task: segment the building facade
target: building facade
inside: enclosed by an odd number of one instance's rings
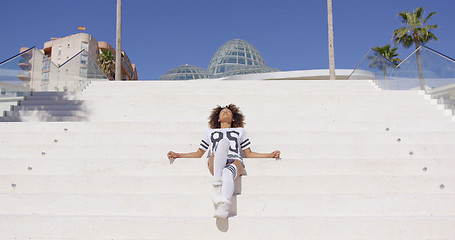
[[[94,37],[86,33],[80,33],[60,38],[53,38],[49,41],[44,43],[43,51],[45,56],[51,61],[58,66],[64,66],[66,62],[70,60],[78,54],[79,54],[80,62],[81,63],[79,67],[73,65],[63,71],[67,71],[72,75],[78,75],[82,77],[89,77],[90,73],[87,64],[90,64],[90,61],[97,61],[98,57],[102,50],[110,50],[115,57],[115,50],[109,43],[102,41],[98,42]],[[122,49],[122,80],[138,80],[138,73],[135,64],[132,64],[126,53]],[[108,76],[109,80],[113,80],[113,76]],[[48,63],[42,63],[45,65]],[[86,51],[81,52],[82,50]]]

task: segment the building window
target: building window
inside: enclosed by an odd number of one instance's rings
[[[88,43],[86,42],[82,42],[81,44],[81,48],[82,50],[86,50],[87,52],[88,48]]]
[[[80,68],[80,77],[87,77],[87,68]]]
[[[48,59],[44,60],[43,63],[42,72],[45,72],[50,70],[50,60]]]
[[[61,62],[61,61],[60,57],[57,62],[58,64],[59,66]]]
[[[69,44],[68,42],[67,47],[70,48],[70,43]]]
[[[81,64],[87,64],[87,62],[88,56],[84,54],[82,54],[81,57]]]
[[[42,84],[47,84],[49,81],[49,72],[44,72],[46,73],[42,73]]]
[[[61,45],[60,47],[59,45],[58,51],[58,55],[61,55],[62,49]]]

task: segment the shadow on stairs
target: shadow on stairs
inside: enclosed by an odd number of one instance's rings
[[[73,122],[86,121],[87,117],[87,112],[84,105],[84,101],[75,99],[75,96],[70,93],[64,92],[34,92],[29,96],[25,96],[24,99],[19,101],[17,106],[11,106],[11,111],[4,111],[3,115],[0,119],[0,122]]]

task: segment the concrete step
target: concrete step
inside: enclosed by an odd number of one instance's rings
[[[44,158],[40,157],[22,158],[0,158],[1,175],[75,175],[94,174],[106,176],[203,176],[209,175],[205,158],[167,160],[163,155],[162,158],[75,158],[70,157],[64,158]],[[285,176],[330,175],[367,175],[386,176],[401,175],[406,176],[410,175],[425,176],[448,175],[455,173],[455,161],[451,158],[403,158],[397,159],[371,158],[345,159],[341,158],[323,159],[302,158],[294,159],[283,159],[278,161],[274,159],[262,159],[249,158],[244,159],[248,176]]]
[[[379,91],[379,89],[367,81],[352,82],[340,81],[333,82],[315,81],[260,81],[215,81],[212,80],[208,81],[186,81],[168,82],[154,81],[146,82],[142,81],[133,83],[133,82],[118,83],[102,82],[93,82],[85,92],[96,92],[100,91],[104,92],[136,92],[141,90],[145,90],[151,92],[160,92],[160,90],[164,90],[168,92],[185,92],[189,88],[186,86],[191,86],[197,92],[206,92],[206,90],[214,90],[222,88],[228,91],[238,91],[239,88],[248,89],[251,93],[258,92],[258,88],[262,88],[270,90],[270,92],[277,92],[271,90],[275,89],[281,91],[297,92],[301,91],[320,90],[326,90],[330,89],[334,92],[358,91]]]
[[[74,96],[74,98],[88,100],[103,99],[113,101],[117,101],[122,97],[126,97],[126,100],[132,101],[137,100],[152,100],[165,103],[174,98],[177,100],[188,99],[202,99],[206,101],[210,99],[219,99],[223,100],[229,98],[243,100],[248,98],[260,101],[267,101],[275,99],[280,99],[285,100],[294,105],[299,103],[304,104],[307,102],[331,102],[341,100],[348,102],[353,102],[357,99],[357,102],[380,102],[384,104],[388,104],[394,100],[401,104],[406,104],[418,101],[428,103],[437,103],[436,99],[427,98],[423,95],[413,92],[394,93],[388,92],[361,92],[357,93],[343,92],[335,95],[330,91],[311,93],[311,92],[303,94],[301,93],[276,92],[269,94],[263,94],[257,93],[251,94],[247,94],[240,92],[232,92],[229,96],[217,94],[216,92],[196,93],[188,91],[184,93],[177,94],[166,92],[158,92],[153,94],[144,94],[148,92],[143,90],[134,95],[127,92],[114,92],[101,95],[91,95],[84,93]]]
[[[8,117],[0,118],[1,123],[2,122],[83,122],[88,120],[86,116],[50,116],[45,113],[41,112],[35,112],[31,113],[29,112],[25,112],[25,113],[19,116]]]
[[[437,124],[431,124],[431,122],[420,119],[412,122],[395,122],[379,121],[375,122],[355,121],[355,122],[326,120],[318,122],[301,122],[301,124],[290,125],[283,128],[278,120],[267,122],[261,121],[253,122],[247,121],[245,128],[248,135],[265,132],[265,131],[289,133],[293,132],[300,133],[319,133],[327,132],[327,134],[340,133],[338,134],[371,132],[373,134],[381,134],[397,136],[401,134],[422,134],[445,133],[450,134],[455,131],[455,124],[445,120],[436,121]],[[182,121],[181,123],[171,122],[92,122],[70,123],[53,123],[53,124],[34,122],[24,123],[19,124],[9,123],[0,124],[0,130],[4,133],[16,133],[20,134],[29,133],[41,133],[50,135],[64,133],[68,135],[73,134],[110,134],[113,132],[126,135],[133,134],[153,135],[148,133],[164,134],[166,133],[173,134],[177,132],[188,131],[188,135],[196,134],[201,136],[208,128],[207,122],[203,121]]]
[[[338,131],[334,132],[322,131],[267,131],[262,130],[261,132],[255,131],[250,131],[247,133],[250,140],[255,144],[273,144],[277,142],[283,143],[316,144],[332,144],[336,143],[345,144],[360,144],[358,145],[395,143],[418,144],[422,142],[429,144],[455,144],[455,131],[442,132],[416,133],[409,132],[391,133],[384,131]],[[106,132],[67,132],[61,131],[57,133],[53,132],[32,135],[26,132],[18,133],[10,132],[2,133],[3,137],[0,141],[3,144],[20,144],[24,143],[37,144],[51,144],[55,143],[81,145],[112,144],[136,144],[141,145],[145,143],[150,144],[159,144],[165,142],[171,142],[180,144],[191,143],[195,144],[199,143],[203,136],[203,131],[188,131],[182,136],[182,132],[173,130],[169,131],[154,131],[153,134],[147,134],[143,132],[135,131],[121,133],[120,130],[112,129],[114,131]],[[80,113],[73,115],[83,115]]]
[[[455,131],[455,124],[443,118],[438,120],[418,119],[411,120],[407,119],[400,121],[395,120],[391,121],[374,120],[370,121],[355,120],[351,121],[341,121],[333,122],[332,120],[322,119],[319,121],[302,121],[298,124],[288,125],[284,130],[282,126],[283,120],[263,121],[258,121],[252,122],[247,119],[247,123],[246,127],[247,133],[269,129],[275,131],[291,130],[302,131],[319,131],[338,132],[361,131],[384,132],[397,135],[402,133],[411,132],[421,133],[442,132],[451,132]],[[189,131],[187,129],[200,130],[201,135],[208,127],[207,122],[201,119],[192,121],[185,119],[178,122],[174,119],[170,119],[166,122],[147,122],[143,121],[131,122],[80,122],[58,123],[35,122],[17,123],[0,123],[0,132],[5,133],[9,132],[16,133],[47,133],[51,134],[64,132],[109,133],[116,131],[123,130],[129,133],[138,132],[148,133],[157,132],[176,132]]]
[[[455,175],[426,175],[422,173],[414,175],[371,175],[326,175],[274,176],[246,176],[239,180],[240,187],[238,193],[291,195],[295,194],[322,195],[344,194],[348,195],[359,194],[420,194],[455,194],[455,188],[452,184],[455,180]],[[208,174],[204,176],[155,176],[151,174],[147,176],[113,176],[99,175],[87,172],[87,174],[79,175],[34,175],[33,173],[21,175],[0,175],[0,193],[14,194],[23,193],[76,193],[80,194],[91,193],[150,194],[206,194],[210,196],[212,176]]]
[[[271,194],[263,195],[243,194],[236,197],[235,201],[232,205],[237,216],[256,217],[386,217],[443,217],[449,215],[455,215],[455,205],[450,203],[455,201],[455,194],[417,195],[403,195],[399,194],[387,195],[334,195],[330,196],[310,195],[279,195]],[[149,194],[0,194],[0,215],[42,215],[65,216],[124,216],[147,217],[151,216],[158,217],[209,217],[213,214],[214,208],[209,194],[202,195],[190,194],[186,195],[178,194],[169,195]]]
[[[76,105],[80,106],[84,104],[84,102],[80,100],[61,100],[57,101],[51,100],[36,100],[32,101],[20,101],[19,104],[21,106],[31,106],[50,105]]]
[[[67,98],[68,97],[64,94],[50,94],[44,95],[46,94],[43,94],[39,95],[33,95],[24,97],[24,100],[27,101],[44,101],[42,100],[51,101],[57,101],[66,100]]]
[[[420,217],[287,217],[235,217],[225,221],[218,221],[209,217],[155,217],[95,216],[91,217],[83,216],[56,216],[48,215],[22,216],[0,215],[0,222],[5,223],[0,225],[0,238],[7,239],[101,239],[131,240],[148,239],[180,239],[184,238],[197,239],[300,239],[307,238],[321,240],[338,239],[342,240],[355,239],[381,240],[386,239],[396,240],[445,239],[451,239],[455,234],[455,218],[449,216],[443,217],[424,216]],[[249,231],[244,231],[247,226]]]
[[[31,96],[36,97],[47,97],[52,96],[50,97],[59,96],[61,97],[69,95],[67,92],[56,92],[42,91],[38,91],[36,92],[32,92]]]
[[[356,115],[365,115],[370,113],[379,111],[383,114],[400,113],[405,110],[410,114],[438,112],[443,112],[443,106],[422,100],[406,103],[401,103],[398,101],[382,102],[380,105],[372,101],[366,101],[364,102],[356,100],[349,101],[341,100],[333,100],[324,102],[318,101],[308,102],[303,99],[291,104],[283,104],[288,100],[277,98],[267,100],[271,104],[267,104],[267,108],[262,111],[257,111],[257,109],[262,109],[264,101],[251,101],[249,97],[244,99],[236,98],[235,102],[246,116],[250,116],[253,111],[255,117],[258,113],[259,116],[277,111],[280,112],[291,110],[295,113],[318,112],[350,112],[357,111]],[[178,102],[172,95],[159,100],[151,99],[129,99],[121,98],[86,100],[88,107],[101,110],[117,106],[120,109],[134,112],[145,109],[161,114],[167,114],[174,117],[177,111],[180,115],[187,115],[201,114],[205,116],[209,115],[212,108],[218,105],[224,105],[232,102],[228,99],[212,99],[202,100],[206,97],[196,98],[185,98]],[[194,101],[204,101],[206,105],[194,105]],[[149,105],[150,101],[158,105]],[[168,105],[165,109],[159,106]],[[178,106],[172,103],[179,102]]]
[[[19,117],[0,117],[0,122],[20,122],[23,120]]]
[[[32,116],[36,116],[57,117],[78,116],[87,116],[87,112],[80,110],[27,110],[23,111],[17,111],[7,112],[6,116],[9,117]]]
[[[13,106],[11,110],[14,111],[32,111],[36,110],[45,111],[66,110],[82,110],[85,108],[81,105],[39,105],[37,106]]]
[[[321,112],[317,114],[309,112],[283,117],[282,112],[279,112],[274,115],[270,114],[256,115],[247,115],[247,125],[265,120],[264,119],[270,120],[270,122],[275,122],[286,119],[285,122],[294,123],[298,122],[318,121],[318,119],[325,118],[326,120],[347,122],[348,121],[377,121],[392,122],[397,121],[402,122],[404,121],[411,122],[408,120],[412,118],[424,121],[454,121],[452,116],[449,112],[439,111],[435,110],[427,113],[421,112],[413,112],[406,114],[402,112],[389,114],[377,112],[373,112],[369,115],[357,115],[353,112],[334,113],[326,112]],[[183,118],[187,121],[195,122],[196,121],[203,121],[204,123],[208,115],[206,111],[202,113],[184,114],[180,114],[178,119],[175,117],[175,113],[168,110],[157,111],[152,115],[144,115],[142,111],[124,108],[124,111],[118,112],[109,111],[107,106],[104,110],[101,109],[96,111],[96,114],[91,114],[89,118],[91,122],[118,122],[120,121],[137,122],[141,121],[146,122],[167,122],[172,124],[182,122],[178,120]],[[93,106],[87,109],[88,111],[93,113]],[[119,105],[117,109],[122,109]]]
[[[278,149],[282,152],[282,158],[297,158],[300,156],[306,156],[316,158],[336,158],[340,156],[347,158],[395,158],[432,157],[437,156],[441,158],[452,157],[455,153],[455,149],[452,144],[404,144],[393,142],[395,143],[375,144],[310,144],[291,144],[287,143],[267,144],[255,144],[250,148],[256,152],[271,152]],[[197,150],[200,142],[199,138],[190,144],[184,144],[174,143],[170,141],[159,144],[155,144],[145,143],[141,145],[131,144],[118,145],[106,144],[88,145],[56,144],[35,144],[33,145],[25,144],[9,146],[1,145],[0,150],[5,157],[11,156],[20,157],[50,157],[54,158],[71,156],[76,157],[99,157],[138,158],[157,156],[166,156],[167,152],[171,150],[178,152],[192,152]]]
[[[450,193],[455,190],[449,183],[455,179],[455,175],[439,176],[403,176],[399,175],[395,176],[365,176],[343,175],[335,175],[331,176],[300,176],[278,177],[274,178],[270,177],[246,177],[242,179],[241,192],[251,194],[294,194],[298,193],[311,195],[330,194],[392,194],[396,193],[415,194],[439,194],[442,192],[445,194]]]
[[[41,113],[39,114],[24,114],[23,116],[17,117],[19,116],[13,117],[0,117],[0,122],[21,122],[19,123],[26,122],[82,122],[87,121],[87,118],[84,116],[46,116],[46,114]]]
[[[255,116],[269,116],[273,113],[280,115],[289,110],[293,110],[294,114],[300,115],[317,114],[321,114],[328,115],[332,113],[340,114],[343,113],[351,114],[360,109],[364,110],[356,115],[380,115],[395,115],[403,114],[403,111],[411,115],[428,115],[431,113],[445,113],[444,109],[442,105],[420,104],[410,104],[402,105],[396,104],[394,105],[375,105],[369,102],[366,103],[337,104],[313,103],[315,104],[304,103],[297,106],[278,104],[268,104],[267,109],[260,113],[256,113]],[[164,114],[173,117],[176,112],[191,115],[198,114],[205,118],[210,114],[211,107],[215,107],[219,101],[215,101],[214,103],[204,107],[191,107],[190,103],[180,105],[167,108],[161,108],[157,106],[149,106],[149,101],[142,100],[138,101],[131,101],[125,100],[123,101],[97,101],[87,102],[86,106],[91,109],[111,108],[116,106],[124,112],[138,112],[145,108],[158,114]],[[254,108],[261,108],[261,102],[256,103],[241,109],[248,117],[248,112],[254,112]],[[246,102],[235,101],[241,107]],[[187,101],[198,101],[193,99],[187,99]]]
[[[108,92],[101,95],[91,95],[85,92],[71,97],[73,99],[96,100],[117,101],[121,99],[129,101],[156,101],[160,103],[166,103],[174,99],[178,100],[195,99],[205,102],[214,100],[221,101],[237,99],[234,101],[243,101],[246,99],[252,99],[256,101],[267,101],[279,99],[287,101],[291,105],[310,103],[329,103],[339,101],[338,103],[351,102],[363,103],[370,102],[378,102],[382,104],[389,104],[394,101],[398,104],[404,105],[415,102],[420,102],[437,104],[437,100],[421,94],[417,92],[397,92],[397,93],[385,91],[363,92],[343,92],[334,94],[332,91],[316,92],[289,92],[285,91],[266,94],[260,92],[254,93],[246,93],[237,91],[227,94],[219,94],[216,92],[207,91],[203,93],[196,93],[192,91],[187,91],[182,93],[178,93],[162,91],[152,94],[145,90],[141,90],[134,94],[127,92]],[[273,104],[274,102],[268,103]]]

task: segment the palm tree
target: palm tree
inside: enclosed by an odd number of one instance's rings
[[[395,44],[401,43],[406,49],[414,45],[416,49],[416,53],[420,83],[420,89],[424,91],[424,84],[422,66],[421,58],[420,53],[420,46],[434,39],[434,40],[438,41],[437,37],[430,30],[437,29],[437,25],[425,25],[427,22],[436,12],[431,12],[428,16],[424,18],[424,11],[423,7],[419,7],[411,13],[408,11],[404,11],[397,14],[401,17],[401,21],[405,26],[395,30],[393,34],[393,40]]]
[[[112,51],[110,50],[102,50],[102,53],[98,56],[98,60],[97,61],[99,66],[109,79],[112,80],[114,79],[115,65],[115,58]]]
[[[379,53],[387,59],[391,61],[392,63],[399,64],[402,60],[396,57],[400,56],[399,55],[396,51],[398,50],[398,47],[392,48],[392,50],[390,44],[388,44],[382,47],[377,46],[373,48],[375,51]]]
[[[390,44],[386,45],[381,47],[377,46],[372,49],[383,56],[381,57],[373,56],[369,56],[370,61],[369,68],[376,68],[383,71],[385,83],[386,85],[386,89],[388,89],[388,82],[387,69],[391,67],[394,68],[403,60],[396,58],[400,55],[396,52],[398,48],[399,47],[391,48]]]

